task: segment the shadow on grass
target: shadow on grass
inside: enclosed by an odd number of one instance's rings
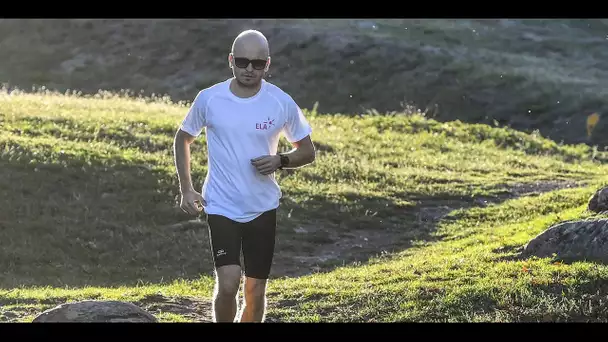
[[[0,227],[3,237],[0,241],[0,264],[3,270],[0,280],[0,286],[6,288],[37,285],[42,286],[101,286],[134,285],[141,283],[170,281],[177,278],[195,278],[210,271],[210,261],[207,249],[207,234],[204,230],[184,231],[165,228],[170,224],[189,219],[176,206],[177,182],[164,174],[154,172],[144,167],[126,166],[81,165],[79,161],[68,160],[66,167],[60,164],[43,164],[9,161],[3,155],[0,160],[0,188],[5,195],[0,199]]]

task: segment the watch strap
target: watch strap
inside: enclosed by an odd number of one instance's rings
[[[283,154],[279,154],[280,160],[280,165],[279,169],[283,169],[285,167],[289,164],[289,160],[288,156],[287,156]]]

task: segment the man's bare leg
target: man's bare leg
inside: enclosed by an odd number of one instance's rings
[[[247,277],[245,278],[244,293],[244,303],[240,321],[243,322],[263,322],[265,316],[266,296],[266,291],[267,279],[259,279]]]
[[[213,322],[234,322],[236,317],[237,309],[238,305],[237,298],[241,277],[241,267],[238,265],[228,265],[217,268],[216,272],[216,282],[214,291],[213,310],[214,313]]]

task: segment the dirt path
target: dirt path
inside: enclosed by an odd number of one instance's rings
[[[387,222],[378,227],[369,227],[365,229],[339,229],[329,226],[306,226],[294,228],[294,232],[304,239],[311,234],[326,243],[316,243],[314,249],[304,254],[292,248],[285,248],[281,250],[274,262],[272,277],[297,277],[312,273],[329,271],[336,267],[355,262],[366,262],[369,258],[401,251],[409,247],[412,240],[416,240],[420,236],[428,236],[443,217],[454,210],[473,207],[481,207],[519,197],[536,195],[555,190],[579,186],[574,181],[544,181],[533,183],[521,184],[511,187],[504,193],[496,197],[488,198],[477,198],[465,200],[453,200],[442,202],[435,200],[428,204],[423,203],[416,207],[415,222],[401,223],[391,223]]]

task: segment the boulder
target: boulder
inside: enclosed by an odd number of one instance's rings
[[[51,309],[45,311],[33,319],[32,323],[57,322],[120,322],[153,323],[158,322],[156,317],[131,303],[116,301],[105,301],[88,300],[84,301],[63,304]]]
[[[605,187],[595,192],[595,193],[590,199],[588,203],[588,210],[597,213],[608,211],[608,187]]]
[[[522,252],[522,257],[536,256],[541,258],[554,256],[560,260],[569,261],[587,261],[608,262],[608,219],[594,219],[592,220],[568,221],[552,226],[531,240],[524,248]]]

